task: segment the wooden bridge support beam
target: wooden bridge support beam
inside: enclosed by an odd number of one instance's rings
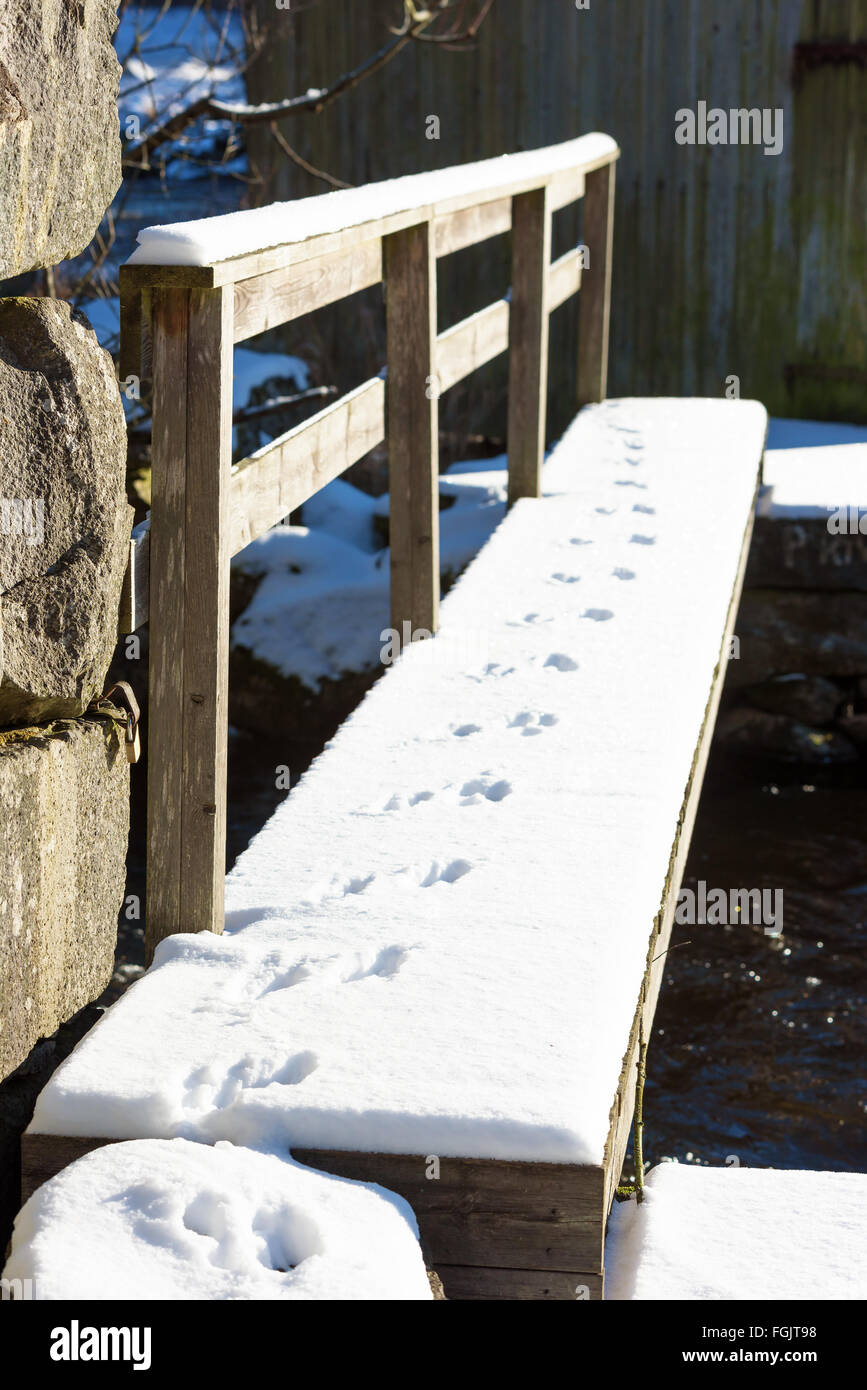
[[[435,245],[430,222],[423,222],[387,236],[382,242],[386,295],[386,331],[387,343],[386,424],[390,485],[391,622],[403,644],[404,624],[409,624],[408,633],[435,633],[438,626],[439,592],[438,387],[436,373],[437,298]]]
[[[214,289],[155,288],[153,306],[154,378],[150,571],[150,684],[148,777],[147,954],[149,961],[158,942],[172,933],[223,929],[226,828],[226,776],[228,724],[229,579],[229,490],[231,481],[233,294],[231,286]]]
[[[578,407],[604,400],[607,392],[610,305],[612,270],[615,164],[610,163],[586,175],[583,217],[583,241],[590,253],[579,296],[578,393]]]
[[[509,333],[508,471],[508,505],[523,497],[538,497],[541,493],[541,475],[545,446],[547,394],[549,321],[548,302],[551,253],[551,214],[549,190],[547,186],[514,197],[512,207],[512,282]]]

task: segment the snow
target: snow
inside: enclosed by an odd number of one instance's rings
[[[338,679],[348,671],[362,671],[376,664],[380,631],[389,626],[389,574],[387,552],[375,556],[339,538],[303,527],[280,527],[254,542],[237,557],[235,566],[248,574],[263,575],[252,601],[233,625],[232,645],[246,650],[287,677],[294,676],[315,692],[324,679]]]
[[[40,1094],[32,1129],[47,1133],[228,1140],[253,1146],[326,1148],[600,1164],[613,1100],[687,784],[719,653],[764,438],[767,415],[757,402],[614,400],[582,412],[547,462],[544,499],[518,503],[443,602],[441,635],[415,644],[375,686],[239,860],[227,880],[227,934],[177,935],[161,943],[153,966],[85,1037]],[[459,660],[482,637],[488,655]]]
[[[412,1300],[432,1298],[412,1212],[405,1200],[373,1184],[361,1184],[317,1172],[286,1157],[220,1144],[209,1147],[179,1139],[136,1141],[100,1148],[73,1163],[35,1192],[17,1218],[5,1279],[31,1279],[37,1300]]]
[[[315,692],[323,680],[375,669],[387,638],[382,636],[390,626],[390,552],[376,549],[374,518],[389,515],[389,495],[373,498],[338,478],[303,506],[303,527],[280,526],[253,542],[233,561],[237,570],[263,577],[251,602],[233,625],[232,642],[288,677],[294,676]],[[505,457],[456,465],[440,479],[440,493],[452,503],[440,512],[440,555],[443,576],[459,574],[485,543],[505,514],[507,483]]]
[[[863,1255],[867,1230],[867,1175],[841,1172],[786,1171],[740,1167],[717,1169],[665,1163],[652,1170],[646,1179],[644,1203],[614,1203],[606,1248],[606,1300],[717,1300],[764,1301],[863,1300],[867,1295]]]
[[[774,519],[825,518],[841,507],[867,507],[867,426],[796,420],[776,419],[770,425],[763,476],[766,488],[759,513]]]
[[[595,133],[541,151],[535,150],[374,183],[360,187],[189,222],[146,228],[138,233],[138,247],[130,258],[130,264],[204,265],[363,224],[370,221],[468,194],[478,194],[479,201],[505,184],[547,173],[564,172],[584,163],[600,160],[616,152],[616,143],[606,135]]]

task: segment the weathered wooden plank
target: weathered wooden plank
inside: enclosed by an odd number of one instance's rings
[[[91,1151],[117,1141],[99,1137],[87,1137],[32,1134],[26,1131],[21,1137],[21,1204],[25,1203],[37,1188],[75,1161]]]
[[[546,188],[515,197],[513,208],[513,256],[509,346],[508,489],[509,505],[521,497],[538,497],[541,491],[541,474],[545,442],[549,316],[548,311],[548,289],[551,254],[551,216]]]
[[[118,366],[118,375],[122,382],[132,376],[142,377],[142,290],[136,286],[130,285],[128,278],[121,275],[119,299],[120,315],[120,348]]]
[[[509,196],[440,216],[434,223],[435,255],[439,258],[509,231],[511,227],[512,202]]]
[[[296,267],[271,271],[234,283],[234,339],[238,342],[354,294],[382,280],[382,243],[378,237],[349,249],[303,263]]]
[[[289,515],[293,510],[381,442],[385,434],[385,381],[376,377],[239,464],[231,483],[229,529],[231,554],[235,554],[260,535]]]
[[[598,1272],[572,1272],[487,1268],[472,1266],[441,1265],[435,1271],[441,1279],[446,1298],[451,1300],[520,1301],[602,1301],[605,1277]]]
[[[385,379],[374,378],[238,465],[238,471],[231,477],[229,491],[229,543],[232,556],[280,521],[383,440],[385,432]],[[149,622],[150,519],[137,526],[131,535],[128,565],[122,589],[118,628],[121,634],[135,632]]]
[[[187,373],[187,432],[184,594],[183,795],[181,877],[181,918],[183,931],[222,932],[224,923],[228,718],[229,610],[230,545],[229,498],[231,479],[232,411],[233,298],[231,288],[191,291]],[[157,938],[148,930],[149,949],[152,953]]]
[[[443,393],[472,372],[509,348],[509,302],[505,299],[489,306],[445,331],[437,339],[436,356],[437,368],[436,373],[438,389]]]
[[[411,632],[435,633],[438,626],[439,589],[438,448],[438,410],[436,374],[436,263],[431,226],[427,223],[390,235],[385,242],[387,362],[386,419],[390,477],[391,626],[400,635],[408,622]]]
[[[441,1157],[437,1177],[430,1177],[431,1158],[420,1155],[366,1154],[329,1150],[294,1149],[293,1156],[309,1166],[355,1180],[374,1181],[401,1195],[410,1203],[417,1218],[427,1263],[439,1273],[439,1265],[463,1265],[530,1270],[568,1270],[576,1268],[601,1272],[603,1267],[604,1177],[602,1167]]]
[[[153,336],[154,374],[149,612],[150,622],[148,785],[147,925],[150,948],[166,935],[182,930],[180,889],[183,787],[184,583],[186,512],[187,381],[187,339],[190,315],[190,291],[158,287],[153,293]]]
[[[584,205],[583,241],[589,252],[589,262],[579,302],[578,399],[579,408],[587,404],[605,400],[607,384],[613,243],[615,165],[611,163],[587,175]]]
[[[148,622],[149,610],[150,530],[150,518],[134,528],[130,537],[127,569],[122,586],[118,624],[118,631],[121,635],[135,632]]]
[[[751,510],[743,538],[739,564],[720,650],[720,657],[709,697],[670,859],[664,898],[650,939],[645,977],[632,1026],[616,1097],[613,1105],[604,1163],[606,1178],[606,1212],[610,1210],[619,1181],[629,1140],[634,1108],[636,1073],[641,1034],[649,1045],[652,1034],[652,1025],[665,967],[665,954],[668,949],[678,895],[687,859],[725,678],[728,656],[742,591],[754,522],[754,509]]]
[[[580,290],[582,277],[582,248],[574,248],[552,263],[548,275],[548,312],[551,313],[569,298]]]
[[[567,206],[583,197],[585,192],[585,172],[580,169],[574,169],[555,175],[549,183],[549,205],[552,212]]]

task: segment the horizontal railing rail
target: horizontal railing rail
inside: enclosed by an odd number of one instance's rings
[[[151,623],[147,917],[149,955],[162,937],[178,931],[222,930],[225,862],[230,559],[385,439],[390,459],[391,626],[398,632],[437,632],[439,592],[438,493],[438,396],[490,360],[509,350],[508,501],[540,495],[545,437],[549,314],[579,290],[577,405],[604,399],[606,388],[616,143],[606,136],[593,135],[545,149],[237,215],[228,231],[222,218],[144,233],[138,253],[121,269],[122,375],[150,375],[153,385],[151,520],[133,533],[120,618],[122,632]],[[387,369],[236,465],[232,465],[232,353],[236,343],[385,281]],[[436,260],[512,230],[512,285],[508,296],[437,335]],[[551,263],[552,213],[583,197],[583,244]],[[279,222],[286,240],[269,245]]]

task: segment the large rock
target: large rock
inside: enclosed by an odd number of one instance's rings
[[[126,430],[120,396],[111,361],[82,317],[71,315],[69,305],[49,299],[0,299],[0,632],[0,727],[78,716],[101,690],[115,644],[120,587],[126,567],[131,513],[125,497]]]
[[[867,594],[862,593],[756,589],[744,591],[736,623],[736,631],[740,641],[740,660],[728,664],[727,679],[729,688],[740,688],[793,672],[833,678],[847,678],[867,673]]]
[[[111,40],[117,23],[116,0],[2,0],[0,7],[0,279],[75,256],[87,247],[121,182],[121,157],[117,97],[120,68]]]
[[[780,676],[750,688],[745,693],[747,702],[756,709],[782,715],[809,725],[822,726],[829,724],[833,721],[844,700],[843,691],[836,685],[822,676],[808,676],[802,673],[794,673]]]
[[[90,719],[53,727],[0,734],[0,950],[0,1080],[20,1064],[40,1038],[51,1036],[64,1021],[99,996],[112,975],[118,914],[123,898],[128,828],[129,768],[119,726],[104,719]]]

